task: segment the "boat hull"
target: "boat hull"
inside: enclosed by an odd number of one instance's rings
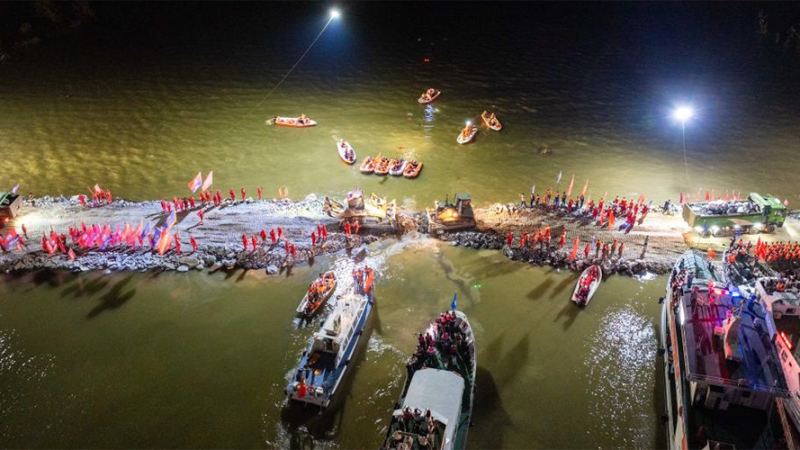
[[[423,104],[429,104],[435,101],[440,97],[441,93],[441,91],[436,91],[436,92],[430,99],[426,100],[422,98],[423,97],[418,98],[418,103]]]
[[[503,125],[498,121],[500,120],[497,121],[497,125],[491,125],[489,121],[488,120],[486,115],[481,115],[482,120],[485,125],[490,129],[494,131],[500,131],[503,129]]]
[[[312,386],[304,396],[300,396],[294,382],[291,382],[284,391],[290,401],[315,405],[321,408],[327,408],[332,404],[339,387],[347,373],[353,357],[356,355],[357,348],[363,337],[363,333],[374,306],[373,290],[365,295],[366,300],[366,304],[355,325],[353,338],[349,341],[347,346],[342,355],[341,361],[334,370],[335,372],[334,376],[330,378],[326,378],[325,383],[328,383],[328,391],[320,393]],[[302,368],[302,364],[298,368]]]
[[[470,133],[470,134],[465,137],[463,137],[460,133],[457,139],[457,143],[458,143],[462,145],[467,144],[473,141],[478,131],[477,127],[473,127],[471,132]]]
[[[313,127],[317,125],[316,121],[308,119],[305,123],[299,123],[297,118],[286,117],[282,117],[278,116],[273,119],[272,122],[274,126],[282,127],[297,128],[304,128]]]
[[[592,266],[584,270],[576,286],[572,296],[571,301],[580,306],[584,306],[588,305],[602,281],[602,270],[597,266]],[[598,267],[598,276],[592,283],[589,289],[589,291],[584,298],[579,295],[580,287],[584,279],[589,276],[589,272],[593,267]]]
[[[337,149],[340,159],[347,164],[351,165],[356,162],[357,156],[355,152],[352,148],[349,143],[345,142],[345,147],[337,143]],[[351,151],[353,156],[352,159],[348,159],[346,156],[347,149]]]

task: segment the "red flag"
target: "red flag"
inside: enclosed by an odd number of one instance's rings
[[[199,173],[189,182],[188,186],[192,193],[196,192],[198,188],[200,188],[202,184],[202,177],[201,172],[197,172]]]
[[[94,188],[94,192],[97,194],[99,194],[103,192],[104,191],[100,188],[99,184],[95,184]]]
[[[576,258],[579,247],[579,238],[577,235],[574,240],[573,247],[572,251],[570,255],[570,259],[574,259]]]
[[[574,177],[574,173],[571,178],[570,185],[569,183],[568,189],[566,193],[567,196],[571,196],[574,183],[575,175]]]
[[[609,213],[609,226],[608,224],[609,230],[611,230],[614,224],[615,218],[614,212],[612,208]]]
[[[645,197],[643,193],[642,193],[639,198],[638,201],[639,204],[643,204],[645,201]]]
[[[706,201],[710,201],[710,195],[708,191],[706,191],[705,195],[705,199]]]
[[[205,191],[209,189],[213,182],[213,171],[210,171],[207,175],[201,187],[201,191]]]
[[[588,187],[588,179],[587,179],[582,189],[581,195],[584,196]]]

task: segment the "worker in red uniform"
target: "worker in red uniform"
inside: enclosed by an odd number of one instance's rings
[[[190,242],[192,249],[193,253],[198,251],[197,250],[198,246],[196,241],[195,238],[190,236]]]
[[[181,254],[181,244],[179,236],[179,233],[176,232],[174,236],[175,247],[176,251],[177,254]]]
[[[507,246],[511,247],[514,237],[512,232],[509,232],[506,237],[507,242]]]
[[[84,207],[86,206],[86,199],[84,195],[82,194],[79,195],[79,200],[83,208]]]
[[[274,229],[273,227],[270,231],[270,235],[271,241],[273,245],[275,244],[277,240],[276,239],[276,234]]]
[[[563,229],[561,235],[559,239],[559,248],[563,248],[565,244],[566,238],[566,229]]]
[[[327,227],[324,225],[322,225],[322,237],[323,241],[326,241],[327,239],[328,234]]]
[[[263,243],[266,243],[267,238],[267,234],[265,230],[265,229],[262,228],[261,232],[260,230],[260,235],[262,239]]]
[[[316,233],[312,231],[311,236],[312,247],[315,247],[316,243]]]
[[[192,195],[189,200],[190,204],[190,206],[193,210],[195,207],[195,199],[193,195]]]
[[[349,222],[345,222],[344,225],[345,234],[349,236],[351,233],[351,226]]]
[[[624,244],[624,242],[621,242],[618,249],[618,256],[621,258],[623,254]]]
[[[281,240],[283,236],[283,231],[282,227],[279,226],[278,229],[278,240]]]
[[[358,234],[359,232],[360,226],[358,221],[354,222],[354,231],[353,229],[354,234]]]
[[[252,236],[251,237],[252,251],[256,251],[258,245],[257,237],[254,235]]]
[[[261,186],[258,186],[257,189],[257,196],[260,201],[262,198],[263,191]]]
[[[199,218],[200,222],[198,223],[203,224],[204,218],[204,213],[202,209],[200,209],[197,214]]]
[[[241,187],[240,190],[242,202],[244,202],[246,196],[246,192],[245,188]]]
[[[244,247],[244,251],[246,251],[248,246],[248,242],[247,235],[243,233],[242,238],[243,245]]]
[[[297,253],[297,247],[294,245],[291,246],[291,251],[293,259],[296,259]]]
[[[587,244],[584,249],[584,254],[586,259],[587,258],[589,257],[590,249],[590,244]]]
[[[230,197],[232,202],[235,202],[235,192],[233,188],[230,188],[229,193]]]

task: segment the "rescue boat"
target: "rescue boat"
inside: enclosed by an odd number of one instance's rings
[[[303,315],[306,317],[311,317],[323,306],[332,295],[336,289],[337,283],[336,277],[334,271],[328,271],[322,275],[310,284],[309,288],[300,304],[296,310],[298,315]]]
[[[402,158],[397,158],[390,160],[389,167],[389,174],[393,176],[401,176],[403,173],[407,165],[407,161]]]
[[[374,172],[377,161],[381,158],[380,154],[374,158],[367,156],[362,163],[360,167],[360,171],[365,174],[369,174]]]
[[[345,163],[353,165],[357,158],[355,151],[352,148],[348,142],[341,140],[337,145],[337,149],[340,157]]]
[[[441,94],[441,91],[437,90],[435,90],[434,94],[433,94],[428,97],[426,97],[427,92],[422,94],[418,100],[418,103],[423,104],[428,104],[438,99]]]
[[[471,142],[475,137],[478,131],[477,127],[469,123],[462,132],[457,138],[457,142],[462,145]],[[463,132],[469,130],[465,137]]]
[[[310,119],[306,117],[295,117],[297,118],[276,116],[266,123],[276,126],[287,127],[301,128],[310,127],[316,126],[316,121]]]
[[[599,265],[593,265],[584,270],[574,290],[571,300],[579,306],[585,306],[589,303],[600,284],[602,280],[602,271]]]
[[[378,159],[375,166],[374,171],[375,175],[384,176],[389,173],[390,163],[389,159],[385,157],[381,157],[383,158]]]
[[[490,129],[494,131],[498,131],[502,130],[503,126],[499,121],[494,113],[490,114],[488,112],[484,111],[481,115],[482,120],[485,125]]]
[[[417,162],[413,160],[409,160],[403,173],[403,177],[411,179],[416,178],[419,174],[423,166],[423,162]]]

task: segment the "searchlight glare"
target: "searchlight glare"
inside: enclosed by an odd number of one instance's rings
[[[679,107],[675,110],[673,114],[676,119],[682,122],[685,122],[690,119],[694,116],[694,112],[692,108],[683,106],[685,107]]]
[[[331,9],[330,11],[330,15],[331,19],[337,19],[341,17],[341,14],[339,10],[337,9]]]

